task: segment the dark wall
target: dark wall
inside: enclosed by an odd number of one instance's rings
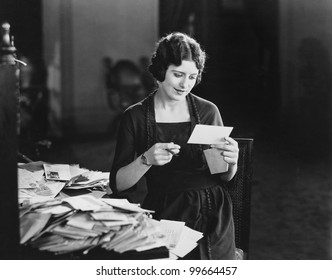
[[[41,0],[0,0],[0,22],[8,21],[11,26],[11,33],[14,37],[15,45],[18,50],[18,54],[23,54],[34,59],[38,59],[42,57],[43,52],[42,41],[42,23],[41,4]]]
[[[209,56],[202,82],[195,90],[196,93],[216,103],[220,110],[225,124],[237,127],[234,133],[240,136],[252,136],[257,128],[251,126],[262,126],[266,127],[275,126],[275,122],[279,119],[280,104],[279,99],[278,54],[278,12],[277,1],[263,1],[253,0],[239,1],[197,0],[170,1],[160,0],[160,34],[163,35],[171,31],[189,31],[190,13],[195,15],[193,36],[201,43]],[[173,10],[172,21],[168,21]],[[187,21],[182,19],[187,17]]]

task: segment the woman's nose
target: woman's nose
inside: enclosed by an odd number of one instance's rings
[[[184,77],[185,78],[181,79],[180,84],[181,88],[186,88],[188,84],[188,79]]]

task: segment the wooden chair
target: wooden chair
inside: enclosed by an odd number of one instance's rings
[[[233,211],[235,230],[235,239],[236,247],[243,251],[242,259],[249,259],[249,248],[250,226],[250,214],[251,192],[251,187],[253,171],[253,139],[247,138],[234,138],[238,142],[239,148],[238,171],[232,180],[227,185],[227,189],[233,202]]]

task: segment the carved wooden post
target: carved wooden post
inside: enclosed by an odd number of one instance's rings
[[[0,259],[19,259],[19,229],[18,206],[17,173],[17,132],[18,94],[18,69],[16,65],[16,60],[15,52],[16,50],[10,37],[10,25],[4,22],[1,27],[0,48],[0,221],[1,225],[0,230]]]

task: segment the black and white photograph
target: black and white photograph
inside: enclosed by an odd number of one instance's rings
[[[167,275],[135,265],[136,272],[128,270],[138,261],[152,261],[171,270],[166,278],[239,276],[252,260],[258,267],[265,260],[272,267],[281,261],[281,266],[290,261],[305,270],[307,261],[319,261],[319,266],[332,258],[332,1],[287,0],[0,0],[0,216],[0,261],[48,260],[51,264],[66,260],[92,261],[90,278],[104,276]],[[117,261],[120,268],[128,269],[127,274],[117,274],[108,260]],[[257,279],[265,273],[263,265]],[[221,264],[221,260],[229,261],[231,265]],[[313,268],[307,275],[315,276]]]

